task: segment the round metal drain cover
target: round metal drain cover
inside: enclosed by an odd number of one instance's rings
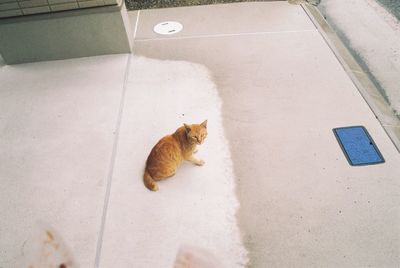
[[[154,26],[153,30],[157,33],[163,35],[170,35],[175,34],[179,32],[183,29],[183,25],[181,23],[174,21],[164,21],[166,22],[162,22]]]

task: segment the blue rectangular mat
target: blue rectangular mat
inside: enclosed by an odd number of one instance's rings
[[[384,163],[385,161],[378,148],[369,134],[365,127],[361,126],[354,126],[350,127],[333,128],[333,130],[336,137],[349,163],[354,166],[375,164]]]

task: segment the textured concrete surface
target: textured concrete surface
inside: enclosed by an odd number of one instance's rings
[[[209,37],[210,38],[222,35],[248,35],[253,36],[259,34],[274,32],[288,32],[308,30],[316,30],[305,15],[302,9],[295,5],[290,5],[285,2],[265,3],[258,2],[249,4],[244,3],[240,4],[222,5],[213,5],[198,7],[186,7],[171,9],[165,9],[149,10],[139,11],[142,18],[138,20],[138,26],[135,35],[136,40],[145,41],[172,39],[187,38],[192,39],[196,38],[201,39]],[[154,25],[160,22],[177,19],[183,24],[184,30],[176,34],[168,36],[161,36],[157,34],[152,30]],[[226,20],[231,16],[235,16],[235,20]],[[136,16],[137,12],[130,12],[131,16]],[[188,16],[181,16],[187,11]]]
[[[98,267],[172,267],[179,248],[183,245],[191,245],[210,251],[223,263],[224,267],[240,267],[247,262],[246,251],[242,243],[235,215],[239,205],[235,192],[235,179],[229,149],[222,124],[221,101],[214,83],[210,79],[208,71],[202,66],[186,62],[162,61],[133,57],[130,65],[118,144],[118,152],[116,156],[102,249]],[[204,144],[198,147],[197,157],[206,161],[204,166],[199,167],[189,163],[184,163],[174,177],[159,183],[160,191],[153,193],[143,186],[142,178],[145,160],[151,149],[162,136],[173,132],[185,122],[192,123],[201,122],[208,118],[208,136]]]
[[[177,9],[132,12],[133,31],[135,56],[120,55],[0,67],[0,177],[0,206],[2,213],[0,225],[0,267],[19,267],[28,249],[27,240],[37,220],[46,221],[62,237],[80,267],[169,267],[180,244],[189,244],[210,250],[229,267],[242,267],[249,257],[248,267],[393,267],[400,263],[400,195],[400,156],[364,100],[302,8],[281,1],[214,6],[214,12],[208,6]],[[184,164],[176,176],[160,184],[160,193],[147,192],[141,183],[141,172],[148,152],[158,138],[172,131],[184,121],[201,121],[209,118],[209,137],[197,154],[207,162],[202,168]],[[387,161],[383,165],[350,168],[332,132],[333,127],[361,124],[366,126]],[[153,24],[169,19],[185,22],[183,32],[174,37],[153,36]],[[221,13],[237,18],[238,22],[222,18]]]
[[[318,8],[310,5],[304,5],[303,7],[319,30],[321,34],[357,88],[372,110],[399,152],[400,152],[400,121],[398,116],[397,116],[385,97],[386,94],[382,94],[382,88],[377,85],[376,81],[372,78],[370,73],[357,61],[357,57],[346,46],[342,41],[334,29],[330,26],[321,13]]]
[[[132,33],[125,6],[123,4],[122,7],[114,6],[91,9],[69,11],[51,14],[42,14],[33,16],[3,19],[0,22],[0,34],[2,37],[0,44],[0,53],[7,64],[14,64],[40,61],[65,59],[109,54],[130,53],[131,49],[131,41]]]
[[[67,245],[72,249],[76,260],[83,267],[93,267],[106,187],[107,175],[109,169],[119,105],[124,81],[124,74],[128,55],[117,55],[90,58],[0,67],[0,179],[0,206],[1,210],[0,225],[0,267],[23,267],[24,257],[30,249],[24,247],[25,243],[35,230],[37,222],[44,222],[58,231]]]
[[[400,20],[400,2],[393,0],[378,0],[378,2],[382,4],[387,10],[395,16],[396,16],[396,18]]]
[[[290,18],[294,20],[303,10],[299,7],[287,6],[281,25],[274,20],[267,32],[224,32],[211,37],[199,32],[192,32],[192,38],[181,33],[182,37],[146,39],[151,34],[151,27],[139,31],[135,43],[135,53],[161,59],[185,60],[203,64],[210,69],[222,98],[224,123],[230,145],[237,183],[237,189],[240,205],[238,216],[245,245],[249,251],[250,267],[382,267],[392,267],[399,263],[400,233],[397,227],[399,223],[399,164],[400,156],[376,118],[320,35],[310,22],[303,24],[301,15],[298,22],[292,21],[292,30],[279,28]],[[388,162],[382,165],[355,168],[349,166],[332,133],[334,126],[366,125]],[[174,9],[170,17],[158,10],[140,12],[139,25],[146,25],[147,15],[151,21],[157,15],[160,22],[168,18],[184,22],[190,15],[189,9],[182,9],[182,13]],[[204,27],[214,27],[214,20],[204,8]],[[268,10],[287,3],[263,3],[266,9],[264,18],[268,21]]]
[[[352,52],[370,77],[372,77],[383,95],[390,104],[394,112],[400,117],[400,94],[398,87],[400,80],[398,74],[400,71],[400,21],[378,4],[375,0],[359,1],[352,0],[348,1],[341,0],[339,1],[325,0],[318,8],[332,27],[342,39],[345,44]]]

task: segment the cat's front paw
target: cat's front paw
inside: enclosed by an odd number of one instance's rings
[[[159,186],[156,184],[155,183],[152,189],[150,190],[155,192],[159,190]]]
[[[196,165],[201,166],[203,166],[205,163],[206,162],[202,160],[198,160],[196,163]]]

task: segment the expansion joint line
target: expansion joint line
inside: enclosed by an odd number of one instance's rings
[[[114,173],[114,169],[116,157],[118,146],[121,123],[123,112],[127,87],[130,66],[133,55],[129,54],[126,65],[123,86],[121,95],[119,109],[117,115],[117,121],[114,130],[114,137],[112,151],[107,178],[106,191],[103,205],[103,209],[100,227],[97,244],[96,251],[94,266],[95,268],[99,267],[102,248],[104,234],[107,215],[110,196],[111,186]]]

